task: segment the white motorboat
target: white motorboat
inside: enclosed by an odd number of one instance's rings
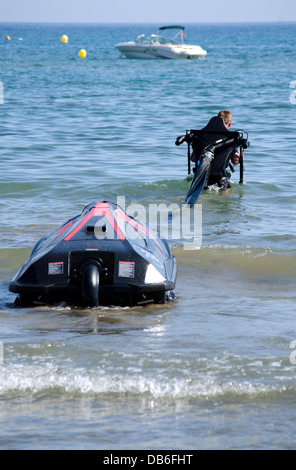
[[[164,26],[159,28],[156,34],[151,34],[150,36],[140,35],[133,41],[126,42],[117,44],[115,47],[121,54],[127,58],[142,59],[201,59],[205,57],[208,52],[197,45],[190,45],[184,44],[183,39],[186,35],[185,35],[183,26],[175,25],[170,26]],[[174,30],[174,29],[179,31],[173,38],[162,36],[161,32],[165,30]],[[180,36],[180,40],[175,39]]]

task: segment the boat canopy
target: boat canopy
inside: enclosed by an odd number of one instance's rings
[[[184,26],[176,25],[171,25],[167,26],[164,26],[159,28],[159,30],[175,29],[179,29],[184,30],[185,28]]]

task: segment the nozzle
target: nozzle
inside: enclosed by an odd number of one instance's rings
[[[241,147],[242,145],[243,149],[247,149],[250,145],[250,142],[246,139],[241,139],[240,145]]]
[[[175,142],[175,145],[178,146],[185,142],[186,140],[187,142],[187,135],[183,135],[178,137],[177,138]]]

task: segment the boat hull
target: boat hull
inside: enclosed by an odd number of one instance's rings
[[[135,42],[131,41],[131,42],[122,43],[115,46],[115,47],[121,54],[127,58],[134,59],[202,59],[206,57],[207,51],[203,50],[200,46],[182,45],[169,45],[139,44]]]

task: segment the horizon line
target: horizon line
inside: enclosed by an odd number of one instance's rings
[[[116,21],[101,21],[103,22],[85,21],[81,22],[77,21],[54,21],[32,20],[25,20],[27,21],[19,20],[1,20],[0,24],[52,24],[52,25],[67,24],[103,25],[132,25],[141,24],[146,25],[155,24],[159,24],[159,22],[153,21],[134,21],[130,22]],[[181,23],[191,25],[210,24],[214,25],[217,24],[261,24],[295,24],[296,20],[288,20],[281,19],[277,20],[254,20],[238,21],[234,20],[230,21],[201,21],[197,22],[187,21],[181,21]],[[168,22],[165,24],[172,24],[173,22]]]

